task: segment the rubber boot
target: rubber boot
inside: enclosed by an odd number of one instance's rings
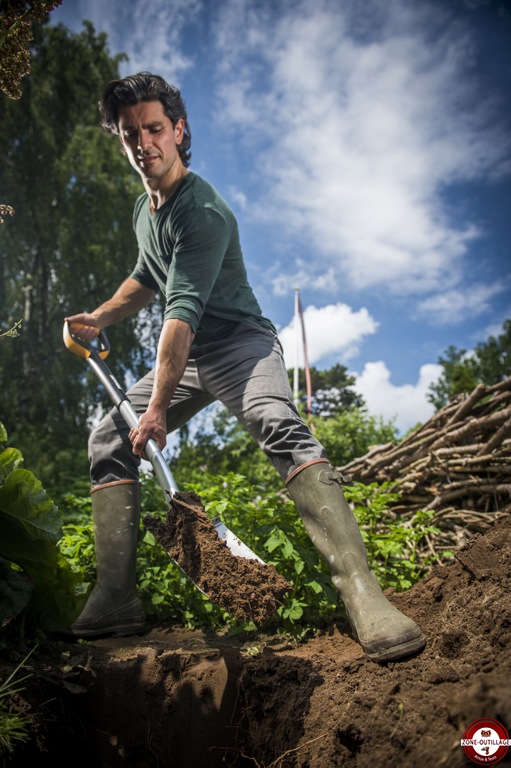
[[[289,493],[295,503],[312,542],[329,565],[332,572],[332,581],[341,594],[351,627],[365,652],[371,658],[378,661],[389,661],[409,655],[422,649],[425,644],[425,639],[417,625],[390,603],[383,593],[376,576],[369,568],[365,546],[356,520],[342,492],[340,474],[334,471],[328,462],[324,460],[308,464],[296,471],[287,482]]]
[[[92,509],[96,555],[96,583],[83,610],[69,630],[72,635],[85,638],[110,634],[125,636],[138,633],[144,629],[145,615],[136,587],[136,554],[139,532],[140,508],[140,485],[129,480],[99,486],[92,491]]]

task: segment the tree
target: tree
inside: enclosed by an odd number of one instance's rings
[[[60,5],[62,0],[3,0],[0,16],[0,90],[13,99],[19,99],[21,95],[19,84],[22,78],[30,72],[30,56],[29,47],[33,39],[32,28],[32,22],[42,23],[50,12]]]
[[[32,0],[28,3],[23,0],[4,0],[0,13],[0,91],[13,99],[18,99],[21,95],[19,84],[21,80],[30,70],[30,60],[29,45],[33,39],[32,28],[32,22],[42,22],[50,11],[61,4],[61,0]],[[4,215],[14,215],[14,209],[8,203],[0,203],[0,225],[4,222]]]
[[[337,467],[343,466],[355,459],[365,455],[372,446],[386,443],[397,440],[397,430],[392,422],[385,422],[382,417],[375,417],[368,414],[365,409],[357,407],[338,412],[330,418],[314,418],[315,435],[325,448],[326,454],[332,464]]]
[[[24,79],[20,101],[1,100],[0,138],[2,145],[0,188],[6,190],[17,214],[1,229],[0,260],[0,328],[10,328],[22,318],[20,339],[2,339],[0,346],[0,385],[2,389],[2,417],[7,429],[47,488],[61,474],[86,473],[86,428],[91,415],[107,401],[98,383],[85,364],[65,351],[62,342],[62,322],[66,314],[96,307],[130,273],[137,250],[132,227],[132,204],[141,190],[113,137],[106,135],[98,125],[97,100],[106,82],[117,77],[122,55],[110,57],[105,34],[97,35],[89,22],[80,34],[72,35],[62,26],[36,28],[31,75]],[[160,322],[152,322],[159,309],[156,305],[148,314],[125,321],[110,332],[116,376],[141,374],[154,354],[154,337]],[[137,340],[142,332],[148,342],[142,347]]]
[[[338,364],[327,370],[319,370],[314,367],[310,369],[312,388],[312,400],[311,415],[329,417],[341,412],[348,408],[362,408],[364,404],[363,398],[352,389],[356,382],[355,378],[349,375],[345,366]],[[305,411],[307,400],[304,369],[300,369],[298,381],[299,385],[299,402]],[[289,370],[288,373],[291,384],[293,377],[293,371]]]
[[[477,383],[475,375],[465,349],[459,349],[452,345],[449,346],[444,354],[446,356],[438,358],[438,364],[443,367],[443,372],[437,381],[432,383],[429,388],[427,398],[434,406],[438,410],[445,406],[452,398],[461,393],[471,391]]]
[[[471,392],[479,382],[490,386],[495,384],[511,375],[511,319],[507,319],[503,325],[503,333],[496,337],[490,336],[486,342],[478,343],[472,352],[452,346],[448,346],[444,357],[440,357],[438,362],[443,368],[442,374],[438,380],[430,385],[428,399],[437,409],[444,407],[451,399],[457,395]]]
[[[487,341],[476,345],[475,350],[475,355],[477,362],[477,375],[480,380],[488,385],[495,384],[511,375],[511,319],[507,319],[503,324],[503,333],[496,337],[490,336]]]

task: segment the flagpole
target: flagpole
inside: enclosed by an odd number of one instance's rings
[[[294,391],[293,395],[295,404],[298,408],[299,396],[299,357],[301,348],[303,349],[304,371],[306,398],[306,408],[309,425],[311,431],[315,431],[311,416],[312,410],[312,383],[307,344],[304,314],[299,295],[299,288],[295,288],[295,313],[296,345],[295,358],[294,381]]]
[[[295,361],[293,383],[293,397],[295,405],[298,406],[299,398],[299,364],[300,342],[300,332],[299,309],[299,289],[297,286],[295,289],[294,317],[295,337]]]

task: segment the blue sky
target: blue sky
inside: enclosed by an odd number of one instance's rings
[[[436,362],[450,344],[467,349],[501,331],[503,321],[511,315],[511,104],[511,7],[506,0],[172,0],[65,0],[50,19],[79,32],[83,18],[108,35],[111,55],[124,50],[130,59],[121,66],[122,75],[148,69],[179,86],[186,100],[192,132],[192,169],[212,182],[229,202],[238,217],[249,275],[264,312],[278,327],[289,368],[295,363],[294,290],[298,286],[304,311],[310,362],[321,369],[341,362],[353,375],[371,413],[392,419],[402,431],[434,413],[426,398],[428,386],[441,372]]]

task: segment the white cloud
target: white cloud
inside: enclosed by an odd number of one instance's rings
[[[427,400],[429,385],[437,380],[443,371],[441,365],[429,364],[421,365],[418,382],[413,385],[409,384],[398,386],[391,383],[391,374],[383,361],[366,363],[361,375],[356,374],[356,384],[355,389],[363,396],[370,414],[382,417],[387,420],[393,420],[400,432],[404,432],[414,426],[419,422],[424,422],[434,414],[435,409]]]
[[[290,296],[297,285],[302,289],[307,288],[325,293],[337,293],[339,286],[338,277],[333,267],[321,273],[315,273],[311,274],[310,270],[298,260],[296,264],[296,271],[290,272],[287,270],[282,271],[279,264],[276,269],[277,273],[276,277],[270,277],[275,270],[268,270],[268,275],[273,288],[273,293],[277,296]]]
[[[501,284],[492,284],[490,285],[475,285],[464,291],[456,289],[437,294],[421,302],[418,307],[418,313],[429,320],[430,324],[443,325],[460,323],[468,318],[475,317],[487,312],[491,309],[493,299],[507,288]]]
[[[228,190],[230,199],[232,201],[239,206],[240,209],[244,211],[247,209],[248,203],[247,197],[245,193],[241,190],[231,185]]]
[[[378,324],[364,307],[355,312],[345,304],[339,303],[335,305],[329,305],[319,308],[308,306],[303,312],[309,362],[312,366],[323,358],[336,355],[340,362],[345,362],[358,353],[358,349],[365,336],[376,332]],[[279,332],[279,338],[283,347],[286,364],[290,368],[295,366],[298,352],[298,367],[303,367],[304,363],[302,339],[300,326],[297,335],[295,317],[289,324]]]
[[[272,17],[270,3],[233,0],[222,5],[217,30],[220,81],[218,113],[228,130],[237,130],[251,152],[257,151],[257,172],[264,184],[264,198],[251,210],[278,227],[280,236],[305,244],[313,254],[308,270],[310,280],[332,268],[358,289],[383,284],[398,294],[434,290],[439,284],[451,290],[461,282],[463,258],[471,241],[481,235],[476,225],[452,220],[442,197],[450,183],[509,172],[509,142],[500,126],[495,104],[478,90],[471,38],[466,28],[455,22],[439,4],[410,4],[400,0],[361,0],[357,2],[279,3]]]
[[[134,12],[131,24],[130,49],[128,53],[130,57],[129,71],[149,70],[162,75],[171,83],[178,84],[183,73],[194,65],[193,59],[184,54],[183,32],[186,26],[196,19],[203,6],[201,0],[174,0],[170,3],[166,0],[152,0],[152,3],[135,3],[131,6]]]
[[[158,0],[147,3],[122,0],[78,0],[77,18],[90,20],[97,30],[107,32],[110,51],[114,54],[122,51],[128,55],[129,61],[120,63],[121,76],[140,71],[151,71],[161,75],[173,83],[179,85],[179,81],[184,72],[194,65],[192,58],[184,53],[183,34],[185,27],[196,19],[203,8],[202,0]],[[65,1],[62,10],[67,10]],[[52,14],[52,19],[57,20],[57,16]],[[62,17],[67,20],[63,12]]]

